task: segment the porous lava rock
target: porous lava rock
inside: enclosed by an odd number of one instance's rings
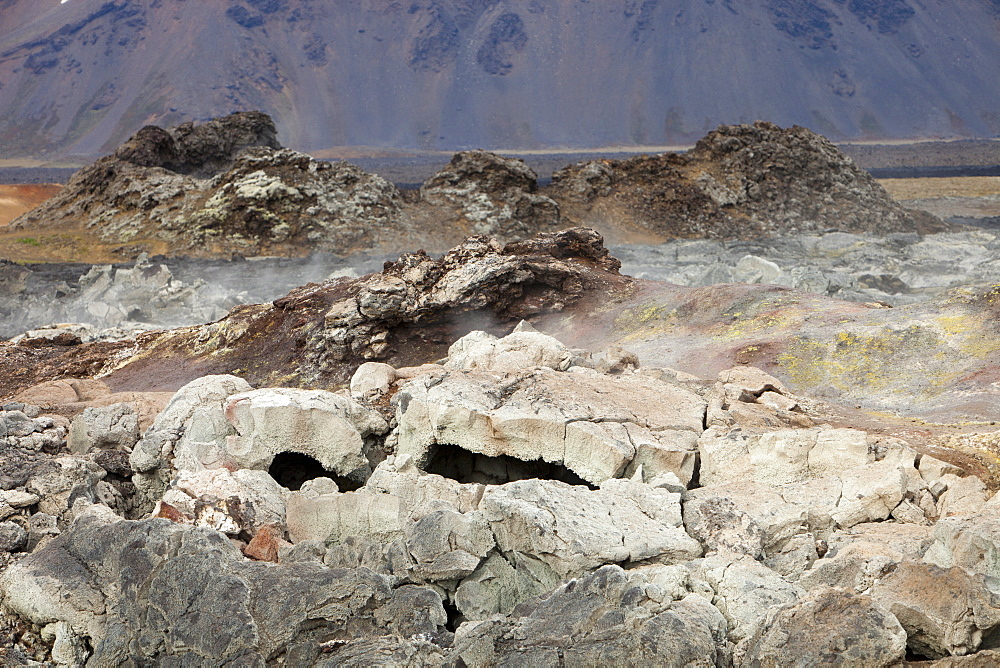
[[[606,160],[575,164],[554,173],[551,196],[564,203],[564,215],[574,222],[601,228],[620,218],[631,220],[635,226],[664,238],[748,238],[797,232],[820,232],[831,229],[852,232],[888,233],[943,229],[944,224],[932,216],[905,210],[870,176],[822,136],[798,125],[787,129],[760,120],[752,125],[720,126],[705,136],[686,154],[645,155],[623,160]]]
[[[36,230],[73,229],[127,254],[133,249],[201,256],[258,255],[263,253],[296,256],[309,251],[325,250],[345,254],[375,246],[377,231],[397,227],[399,191],[387,181],[345,163],[319,162],[300,152],[280,148],[272,119],[262,112],[239,112],[198,125],[188,124],[166,129],[147,125],[112,154],[79,171],[56,197],[10,223],[15,228]]]
[[[435,215],[439,218],[450,214],[449,226],[475,234],[486,234],[508,241],[524,238],[536,233],[558,230],[561,221],[558,204],[551,198],[537,192],[537,174],[520,159],[503,157],[487,151],[477,150],[457,153],[446,167],[425,182],[420,189],[422,202],[435,205]]]

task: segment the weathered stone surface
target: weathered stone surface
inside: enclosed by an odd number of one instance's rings
[[[368,456],[374,445],[373,437],[388,432],[388,425],[376,412],[347,397],[320,390],[269,388],[232,395],[226,401],[225,415],[237,434],[226,437],[224,449],[219,455],[224,465],[238,468],[267,470],[276,455],[285,452],[299,453],[315,459],[329,472],[364,482],[372,469]],[[219,465],[212,461],[202,461],[203,465]]]
[[[462,580],[455,592],[454,599],[456,606],[466,619],[474,621],[488,619],[498,614],[507,616],[521,603],[551,591],[563,579],[548,563],[535,556],[513,551],[506,557],[494,551],[481,563],[477,569]]]
[[[0,578],[5,605],[39,625],[59,621],[68,622],[75,636],[87,639],[94,653],[89,661],[102,665],[117,665],[128,660],[148,662],[243,663],[257,664],[283,657],[298,665],[311,665],[320,659],[320,644],[330,638],[350,640],[438,633],[447,619],[438,593],[414,586],[393,590],[387,580],[366,570],[331,569],[308,563],[277,565],[246,561],[223,535],[211,530],[173,524],[164,520],[116,521],[90,514],[52,543],[8,569]]]
[[[390,365],[378,362],[366,362],[358,367],[351,379],[350,386],[351,395],[355,400],[376,401],[388,392],[392,384],[397,378],[397,371]]]
[[[568,369],[574,362],[573,353],[555,338],[539,333],[522,321],[511,334],[501,338],[479,331],[472,332],[456,341],[449,349],[448,358],[444,365],[446,369],[469,369],[504,373],[539,367],[545,367],[561,371]]]
[[[0,522],[0,552],[16,552],[22,549],[26,546],[28,539],[27,531],[17,523],[9,521]]]
[[[719,553],[690,563],[691,576],[707,583],[714,592],[713,604],[727,620],[730,639],[734,644],[753,634],[770,608],[793,602],[805,594],[804,589],[787,581],[766,566],[746,555],[730,553]]]
[[[641,375],[608,376],[584,369],[579,373],[565,374],[542,368],[503,375],[460,370],[420,377],[403,386],[397,394],[398,452],[413,456],[421,466],[428,464],[436,444],[454,445],[468,451],[494,457],[505,455],[525,461],[539,460],[565,466],[583,479],[595,483],[623,474],[634,459],[650,477],[671,470],[686,483],[693,476],[695,436],[702,430],[705,401],[688,390]]]
[[[536,193],[537,185],[535,172],[519,159],[503,157],[486,151],[476,150],[457,153],[446,167],[425,182],[420,189],[421,199],[426,203],[439,205],[438,217],[448,219],[449,224],[477,234],[488,234],[507,240],[522,238],[536,232],[554,231],[560,225],[559,205],[548,197]]]
[[[136,238],[167,243],[192,255],[281,253],[300,254],[303,247],[348,253],[374,246],[381,232],[399,231],[400,192],[390,183],[352,165],[317,161],[302,153],[279,147],[272,120],[261,112],[240,112],[196,126],[188,124],[166,130],[150,126],[142,129],[113,154],[78,172],[57,196],[15,222],[19,227],[56,226],[83,220],[97,240],[106,243],[127,243]]]
[[[318,665],[331,668],[335,666],[366,668],[373,666],[418,668],[433,667],[445,665],[446,653],[440,646],[416,636],[408,638],[382,636],[377,638],[362,638],[348,642],[331,643],[329,650],[324,648],[325,653]]]
[[[70,512],[74,505],[78,503],[89,504],[101,502],[102,491],[108,489],[99,487],[107,472],[90,460],[75,456],[64,456],[53,460],[56,466],[44,473],[31,477],[26,486],[27,491],[38,497],[38,511],[60,518],[60,525],[65,526],[72,518]]]
[[[231,472],[225,468],[198,471],[179,471],[169,484],[162,497],[162,501],[184,516],[185,521],[200,527],[208,527],[233,536],[246,532],[253,536],[262,526],[274,524],[285,525],[285,490],[265,471],[242,469]]]
[[[773,487],[750,482],[732,483],[696,489],[686,493],[683,510],[685,527],[689,534],[698,539],[707,551],[727,550],[760,558],[780,552],[788,540],[798,535],[807,534],[815,541],[829,531],[833,524],[831,516],[841,496],[840,480],[826,478],[793,485]]]
[[[93,449],[116,448],[131,449],[139,439],[139,426],[138,415],[133,407],[125,402],[99,408],[87,408],[72,422],[68,436],[68,447],[74,454],[83,454]]]
[[[943,518],[934,525],[934,541],[924,554],[924,560],[943,568],[958,566],[970,572],[982,575],[988,578],[1000,578],[1000,519],[994,502],[976,514]]]
[[[599,491],[552,481],[527,480],[487,489],[479,507],[495,535],[498,548],[504,553],[519,552],[534,556],[548,564],[560,577],[573,577],[608,563],[632,564],[641,562],[676,563],[699,557],[702,549],[681,527],[680,496],[639,483],[622,480],[608,480]]]
[[[699,479],[706,485],[736,480],[752,480],[773,485],[801,482],[807,479],[841,475],[849,469],[877,461],[875,449],[869,446],[867,434],[858,430],[821,427],[809,429],[788,429],[773,431],[758,435],[745,433],[741,430],[712,427],[698,440],[702,463]]]
[[[226,400],[231,396],[252,389],[242,378],[227,376],[206,376],[193,381],[178,391],[135,446],[130,457],[131,468],[137,473],[133,479],[143,503],[151,508],[160,497],[172,470],[202,470],[210,465],[221,466],[224,462],[226,436],[235,435],[235,431],[225,417]]]
[[[820,588],[795,602],[770,609],[755,634],[738,646],[736,665],[770,667],[789,665],[822,665],[826,664],[880,666],[892,666],[904,660],[906,646],[906,632],[894,616],[868,597],[830,588]]]
[[[610,216],[626,218],[637,226],[665,237],[747,238],[776,233],[822,231],[832,228],[854,232],[908,232],[917,228],[919,217],[897,205],[883,188],[824,138],[803,127],[783,129],[771,123],[759,121],[751,125],[721,126],[704,137],[685,155],[667,154],[572,165],[553,174],[553,190],[564,198],[578,201],[582,206],[572,209],[580,221]],[[762,267],[753,270],[745,263],[744,278],[764,278]],[[939,229],[945,226],[935,218],[930,217]]]
[[[605,566],[592,574],[569,582],[544,597],[518,606],[509,618],[466,623],[458,628],[451,656],[471,666],[536,665],[610,665],[716,666],[727,664],[726,622],[720,613],[702,598],[692,595],[675,602],[650,600],[642,584],[633,584],[625,571],[615,566]]]
[[[959,567],[943,569],[933,565],[910,561],[903,561],[874,583],[871,592],[872,598],[895,616],[907,632],[909,649],[919,655],[930,658],[970,654],[977,651],[984,637],[989,636],[1000,624],[1000,597],[985,586],[983,575],[973,576]]]

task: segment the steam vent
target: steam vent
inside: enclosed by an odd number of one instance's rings
[[[411,156],[388,169],[324,160],[281,145],[275,121],[262,112],[243,112],[197,124],[144,128],[0,231],[0,664],[22,666],[966,666],[1000,665],[1000,327],[999,245],[989,177],[878,180],[833,143],[808,129],[764,123],[719,126],[683,153],[590,156],[568,165],[471,149],[425,164]],[[509,18],[482,59],[501,76],[516,77],[520,28]],[[231,6],[242,30],[277,30],[271,19],[293,2],[245,2]],[[428,63],[446,51],[429,44],[412,58]],[[399,177],[402,169],[427,172],[411,182]]]

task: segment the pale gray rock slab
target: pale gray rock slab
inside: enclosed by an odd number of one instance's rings
[[[831,514],[841,497],[841,485],[838,479],[823,478],[792,485],[773,486],[751,482],[738,482],[699,488],[685,492],[683,506],[684,524],[688,533],[699,540],[707,551],[727,550],[759,558],[779,552],[787,541],[800,534],[811,534],[814,539],[827,533],[832,527]]]
[[[640,374],[607,375],[587,370],[569,374],[543,368],[500,375],[478,371],[458,370],[419,377],[403,386],[397,395],[398,453],[412,456],[421,466],[426,464],[435,445],[446,444],[491,457],[504,455],[525,461],[542,461],[563,465],[585,480],[596,484],[621,474],[637,455],[637,446],[679,452],[677,476],[691,480],[694,456],[691,441],[673,439],[673,432],[702,433],[706,404],[702,398],[684,388]],[[651,476],[664,471],[653,470],[658,463],[671,460],[650,455],[644,459],[644,467]]]
[[[133,405],[126,403],[119,403],[101,407],[88,407],[74,419],[70,427],[67,440],[70,452],[77,454],[84,454],[94,449],[102,449],[113,448],[131,450],[139,438],[139,416]]]
[[[973,573],[984,575],[990,582],[995,582],[994,578],[1000,578],[1000,517],[995,508],[987,508],[976,514],[942,518],[935,524],[933,533],[934,541],[923,556],[924,561],[945,568],[959,566]]]
[[[974,514],[980,511],[983,507],[993,496],[993,492],[988,490],[982,480],[975,476],[960,477],[950,472],[937,478],[937,483],[945,488],[938,497],[938,517],[958,516]]]
[[[598,491],[554,481],[526,480],[486,489],[479,508],[495,534],[498,548],[504,552],[521,552],[543,560],[562,577],[576,576],[605,564],[650,562],[663,563],[683,562],[701,556],[701,547],[681,526],[680,495],[640,483],[623,480],[608,481]]]
[[[237,433],[226,438],[223,452],[219,454],[224,464],[238,468],[267,470],[277,453],[295,452],[314,458],[329,472],[364,482],[372,470],[366,455],[372,446],[371,438],[388,432],[388,424],[375,411],[350,398],[326,391],[285,388],[266,388],[229,396],[226,402],[225,415]],[[219,465],[215,460],[201,460],[203,466]]]
[[[715,593],[712,603],[726,618],[729,629],[729,638],[734,644],[753,634],[769,609],[773,607],[793,602],[805,594],[805,589],[784,579],[777,573],[747,555],[728,553],[721,553],[688,563],[688,567],[691,571],[691,576],[707,583]]]
[[[718,610],[702,598],[692,595],[675,602],[657,603],[647,597],[642,586],[631,582],[625,571],[615,566],[605,566],[591,574],[561,586],[545,596],[518,606],[510,617],[465,623],[458,628],[450,659],[474,666],[639,665],[713,667],[727,664],[726,622]]]
[[[737,647],[735,666],[773,668],[790,665],[847,665],[881,667],[895,666],[903,660],[906,650],[906,632],[895,617],[869,597],[831,588],[821,588],[794,602],[771,608],[753,636],[745,640]]]
[[[115,521],[94,514],[82,516],[70,530],[11,567],[0,578],[0,587],[7,607],[35,623],[68,622],[76,635],[87,639],[94,652],[90,661],[96,665],[118,665],[127,661],[143,663],[262,665],[288,655],[307,658],[306,666],[318,661],[321,642],[333,637],[349,640],[385,636],[436,635],[447,621],[439,593],[415,585],[393,590],[390,581],[365,569],[333,569],[310,563],[278,565],[247,561],[223,534],[207,529],[174,524],[165,520]]]
[[[870,447],[866,433],[858,430],[823,427],[804,429],[783,429],[757,434],[744,432],[740,429],[711,427],[698,439],[702,463],[700,479],[705,486],[737,480],[752,480],[773,485],[779,485],[800,482],[813,478],[842,475],[848,469],[876,462],[875,448]],[[753,385],[760,385],[763,381],[758,381]]]

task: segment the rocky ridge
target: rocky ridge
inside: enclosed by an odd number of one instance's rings
[[[126,259],[141,252],[214,257],[265,255],[300,256],[312,251],[348,255],[359,251],[394,252],[405,246],[444,251],[471,234],[486,234],[508,242],[577,225],[591,226],[617,242],[651,242],[679,238],[747,239],[780,233],[838,230],[851,233],[933,232],[947,227],[934,217],[903,209],[872,179],[823,138],[801,127],[784,130],[770,123],[721,127],[708,135],[687,155],[670,154],[576,164],[556,173],[551,186],[539,188],[536,174],[521,161],[482,151],[462,152],[416,191],[401,191],[385,180],[346,163],[326,163],[276,145],[273,122],[260,112],[237,113],[201,126],[186,125],[167,130],[147,126],[110,156],[79,172],[58,196],[12,222],[11,230],[54,237],[68,229]]]
[[[722,126],[706,135],[687,153],[579,163],[554,173],[552,190],[579,208],[565,207],[584,223],[622,218],[665,238],[752,238],[777,234],[825,232],[831,230],[858,233],[928,232],[945,229],[934,216],[904,209],[890,199],[881,186],[828,141],[803,127],[782,129],[771,123],[758,121],[752,125]]]
[[[24,402],[4,404],[0,419],[4,427],[0,582],[7,662],[103,665],[127,662],[281,662],[299,665],[502,665],[545,662],[737,666],[803,661],[892,666],[906,658],[995,657],[1000,601],[990,584],[996,576],[995,492],[950,453],[883,433],[829,424],[813,400],[756,367],[740,365],[706,378],[652,365],[624,349],[574,349],[522,322],[506,337],[475,330],[453,342],[439,363],[409,368],[364,362],[341,391],[259,387],[233,375],[207,375],[184,385],[142,430],[140,396],[78,413],[71,421]],[[41,387],[23,394],[24,400],[47,396]]]

